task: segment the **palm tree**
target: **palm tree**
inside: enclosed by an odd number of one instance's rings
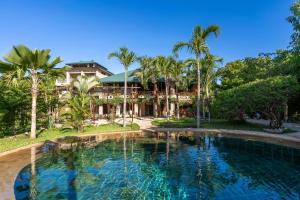
[[[221,58],[210,54],[206,56],[205,57],[202,61],[203,71],[203,84],[202,82],[204,90],[203,99],[203,115],[205,118],[205,106],[208,113],[208,120],[210,121],[210,102],[212,95],[214,86],[215,86],[217,77],[217,73],[216,69],[217,67],[217,63],[220,63],[224,60]]]
[[[136,76],[140,79],[141,83],[144,88],[144,89],[148,89],[148,84],[150,81],[153,85],[154,107],[154,116],[157,117],[158,117],[158,107],[159,103],[158,88],[158,81],[160,74],[159,70],[159,66],[155,65],[155,59],[150,57],[141,57],[138,59],[140,64],[140,68],[135,71],[134,74]]]
[[[113,52],[109,54],[108,58],[110,59],[114,57],[118,59],[120,63],[124,66],[125,70],[124,79],[124,94],[123,111],[123,127],[127,126],[126,125],[125,121],[126,109],[126,105],[127,87],[127,74],[129,66],[136,61],[137,58],[134,52],[130,51],[125,47],[123,47],[117,52]]]
[[[171,57],[169,57],[159,56],[155,58],[154,65],[156,65],[159,70],[160,74],[164,77],[165,83],[165,96],[166,110],[166,114],[168,121],[169,119],[169,114],[170,116],[169,109],[169,80],[171,72],[172,65],[174,64],[175,60]]]
[[[87,77],[78,76],[76,80],[73,84],[73,85],[77,92],[74,95],[69,97],[68,103],[71,110],[69,113],[66,113],[68,116],[70,120],[68,121],[71,123],[72,127],[76,127],[78,131],[83,131],[84,124],[84,120],[91,114],[88,110],[88,106],[91,101],[91,97],[88,94],[90,90],[94,87],[99,84],[95,77],[91,77],[85,78]]]
[[[26,78],[30,79],[31,87],[32,100],[31,123],[31,131],[30,138],[36,138],[36,116],[37,102],[38,88],[43,76],[53,69],[58,63],[62,62],[61,58],[57,57],[52,61],[50,63],[50,54],[51,50],[49,49],[36,50],[32,50],[27,47],[23,45],[13,46],[13,48],[4,58],[5,62],[0,61],[0,66],[2,69],[6,69],[6,73],[10,74],[14,81],[16,77],[21,78],[27,77]]]
[[[77,90],[80,96],[87,95],[90,90],[94,87],[99,84],[95,77],[90,77],[78,76],[76,80],[73,84],[73,85]]]
[[[175,85],[176,101],[176,115],[178,120],[179,118],[179,98],[178,89],[181,88],[185,88],[187,87],[185,77],[186,69],[186,65],[184,65],[184,63],[180,61],[176,61],[171,69],[171,73],[172,81],[173,81]]]
[[[58,97],[58,93],[56,85],[56,80],[59,78],[63,78],[65,75],[65,71],[66,71],[68,67],[65,67],[53,70],[52,70],[47,73],[43,76],[41,80],[42,80],[39,89],[40,87],[40,94],[44,96],[44,100],[47,107],[47,118],[48,128],[52,128],[54,120],[53,117],[53,113],[54,107],[56,104],[57,106],[59,101]]]
[[[193,31],[191,39],[187,42],[179,42],[174,46],[173,51],[175,55],[178,55],[178,51],[183,48],[187,48],[187,49],[190,53],[194,54],[197,62],[197,126],[199,129],[200,125],[200,101],[201,81],[200,82],[201,74],[201,63],[202,55],[204,54],[208,54],[209,50],[207,43],[207,39],[211,34],[215,34],[215,36],[219,36],[219,27],[215,25],[213,25],[206,28],[207,29],[203,29],[199,26],[196,26]]]

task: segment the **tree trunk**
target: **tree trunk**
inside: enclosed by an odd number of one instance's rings
[[[201,95],[200,91],[201,87],[200,78],[201,73],[200,70],[200,59],[198,59],[198,55],[196,59],[197,59],[197,128],[200,128],[200,93]]]
[[[169,107],[168,92],[168,81],[166,76],[165,78],[165,90],[166,96],[165,94],[166,100],[166,114],[168,121],[169,119]]]
[[[180,110],[179,104],[179,100],[178,89],[176,86],[176,111],[177,119],[178,121],[180,117],[179,108]]]
[[[288,120],[288,104],[287,103],[283,106],[285,107],[284,112],[284,122],[287,122]]]
[[[32,75],[32,104],[31,121],[31,132],[30,137],[31,139],[35,139],[36,137],[36,114],[37,100],[38,86],[38,82],[36,72],[33,72]]]
[[[125,67],[125,73],[124,77],[125,75],[124,80],[125,78],[124,83],[124,95],[123,110],[123,127],[127,126],[126,125],[126,120],[125,122],[126,118],[126,105],[127,89],[127,67]]]
[[[155,99],[154,102],[154,115],[157,119],[158,115],[158,102],[159,100],[157,92],[158,88],[157,90],[157,83],[155,83],[154,86],[153,94]]]
[[[205,121],[206,116],[205,109],[205,100],[203,95],[202,102],[202,106],[203,118]]]

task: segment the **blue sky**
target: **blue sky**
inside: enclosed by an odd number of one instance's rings
[[[51,48],[53,56],[61,56],[65,62],[70,62],[82,60],[94,60],[100,63],[115,73],[123,71],[123,67],[115,60],[108,60],[106,55],[122,46],[126,46],[138,54],[151,56],[162,55],[170,55],[174,44],[178,41],[189,40],[193,27],[197,24],[204,26],[217,23],[221,28],[221,34],[217,39],[212,37],[208,41],[212,53],[224,58],[225,62],[256,55],[262,52],[273,52],[277,49],[286,48],[289,42],[292,29],[286,19],[290,14],[289,8],[294,0],[218,0],[211,1],[203,0],[39,0],[0,0],[0,23],[1,27],[0,34],[0,57],[4,55],[11,49],[12,45],[24,44],[32,48]],[[183,51],[183,57],[188,57]]]

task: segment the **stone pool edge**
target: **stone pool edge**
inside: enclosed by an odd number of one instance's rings
[[[243,138],[248,138],[253,139],[262,140],[262,142],[268,142],[275,143],[281,145],[289,146],[300,149],[300,139],[298,138],[286,135],[268,133],[256,131],[239,130],[231,129],[209,129],[199,128],[201,129],[195,128],[164,128],[153,127],[134,131],[126,131],[110,132],[106,132],[94,133],[75,136],[82,138],[91,136],[108,135],[115,135],[125,133],[132,133],[155,132],[168,132],[166,131],[176,132],[187,131],[199,133],[200,132],[204,132],[216,134],[223,134],[220,136],[231,136]],[[16,152],[34,147],[38,147],[43,145],[46,141],[28,145],[0,153],[0,158]],[[55,142],[64,137],[60,137],[52,140],[47,141]]]
[[[216,135],[214,136],[229,137],[234,137],[244,139],[250,139],[258,141],[276,144],[290,147],[300,149],[300,140],[299,138],[287,135],[277,134],[268,133],[256,131],[239,130],[231,129],[216,129],[194,128],[166,128],[150,127],[152,128],[145,129],[142,131],[151,132],[168,132],[166,131],[175,132],[193,132],[197,134],[202,133],[208,133]]]

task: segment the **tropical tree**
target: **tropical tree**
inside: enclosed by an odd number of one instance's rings
[[[60,78],[64,77],[67,67],[63,67],[58,69],[52,70],[44,74],[44,75],[41,80],[41,83],[39,89],[44,102],[47,109],[47,124],[48,128],[52,128],[54,120],[53,113],[54,109],[59,103],[58,90],[57,92],[56,81],[59,77]]]
[[[95,77],[91,77],[85,78],[87,77],[78,76],[76,80],[73,84],[73,85],[75,89],[74,93],[68,98],[68,105],[71,110],[65,114],[68,118],[68,122],[70,123],[72,127],[77,128],[78,131],[84,131],[84,120],[88,118],[91,114],[89,109],[88,108],[92,98],[89,94],[88,96],[89,91],[99,83],[96,79]]]
[[[179,96],[178,90],[183,88],[187,88],[189,86],[185,84],[187,83],[186,79],[186,68],[187,66],[181,61],[175,61],[173,67],[169,70],[171,70],[171,78],[175,85],[176,101],[176,115],[178,120],[180,118],[179,114],[180,115],[179,111],[180,107]]]
[[[199,26],[195,27],[190,40],[186,42],[179,42],[174,46],[173,51],[176,55],[178,55],[178,51],[183,48],[187,48],[187,50],[191,53],[195,55],[196,62],[197,66],[197,126],[199,129],[200,125],[200,100],[201,82],[200,77],[201,79],[201,60],[203,56],[203,54],[208,54],[209,50],[207,43],[207,39],[211,34],[215,34],[215,36],[219,36],[219,27],[215,25],[211,25],[213,26],[210,26],[205,29],[203,29]]]
[[[205,114],[207,110],[208,115],[208,119],[210,122],[210,104],[213,93],[213,89],[215,88],[218,76],[217,69],[218,65],[217,64],[222,62],[223,59],[219,57],[208,54],[205,57],[202,61],[203,71],[202,75],[203,95],[203,99],[202,97],[203,103],[202,102],[203,108],[203,117],[205,120]]]
[[[152,91],[154,98],[154,116],[157,117],[158,117],[159,109],[158,109],[160,104],[158,90],[158,81],[160,77],[160,66],[155,64],[155,58],[147,57],[141,57],[140,59],[139,57],[140,67],[140,68],[136,70],[135,75],[139,78],[140,78],[142,85],[145,89],[148,89],[148,84],[149,82],[153,84],[153,93]]]
[[[31,131],[30,138],[36,138],[36,119],[37,99],[39,86],[42,80],[42,77],[55,67],[58,63],[63,62],[59,56],[52,61],[50,61],[50,54],[51,50],[49,49],[36,50],[32,50],[27,47],[23,45],[13,46],[13,48],[4,58],[5,62],[1,61],[0,66],[11,78],[8,84],[13,82],[17,78],[25,78],[30,79],[31,87],[32,102],[31,117]]]
[[[170,115],[169,110],[169,81],[171,73],[171,69],[175,62],[175,60],[171,57],[157,56],[159,57],[156,57],[153,64],[159,69],[160,74],[164,77],[165,83],[165,95],[166,113],[167,118],[168,120]]]
[[[126,117],[126,106],[127,88],[127,75],[129,66],[137,60],[137,58],[134,52],[130,51],[125,47],[121,47],[119,51],[110,53],[108,57],[110,59],[114,57],[118,59],[120,63],[124,66],[125,71],[124,76],[124,93],[123,112],[123,127],[127,126],[126,125],[125,119]]]
[[[292,15],[287,18],[288,22],[293,26],[293,32],[291,36],[291,40],[290,45],[293,49],[293,51],[299,53],[300,47],[300,25],[299,27],[300,21],[300,11],[299,13],[300,7],[300,1],[295,1],[290,8]]]

